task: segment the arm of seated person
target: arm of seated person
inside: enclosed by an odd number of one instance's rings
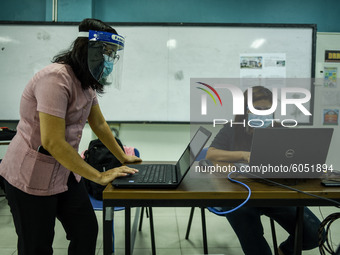
[[[206,158],[212,161],[216,161],[233,162],[249,162],[250,154],[250,152],[246,151],[231,151],[223,150],[212,147],[210,147],[207,152]]]

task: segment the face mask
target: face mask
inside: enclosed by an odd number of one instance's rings
[[[103,71],[102,78],[105,78],[109,76],[113,69],[113,59],[110,57],[104,54],[103,57],[104,55],[104,66]]]
[[[266,128],[272,125],[273,114],[267,115],[258,115],[250,113],[248,113],[248,123],[250,123],[251,127],[258,128]]]

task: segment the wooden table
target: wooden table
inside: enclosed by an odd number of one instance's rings
[[[192,168],[177,189],[119,189],[108,185],[103,193],[103,225],[104,255],[112,254],[112,227],[113,207],[118,206],[126,207],[125,214],[125,254],[131,254],[131,207],[198,207],[221,206],[235,206],[243,202],[249,193],[243,186],[231,182],[227,179],[226,174],[222,174],[217,175],[206,173],[196,173],[194,168]],[[334,204],[330,201],[320,199],[294,191],[275,186],[272,186],[246,179],[237,179],[246,182],[252,191],[251,199],[244,206],[294,206],[298,207],[297,213],[296,238],[296,254],[301,254],[301,246],[303,210],[304,206],[329,206]],[[330,188],[323,187],[318,179],[311,179],[309,180],[302,180],[293,188],[315,195],[335,200],[340,202],[340,187]]]

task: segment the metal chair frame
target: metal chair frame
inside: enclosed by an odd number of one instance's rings
[[[200,207],[201,215],[202,232],[203,244],[203,248],[204,254],[208,254],[207,232],[206,229],[205,209],[205,208],[206,207]],[[270,218],[270,222],[272,237],[273,242],[274,252],[275,255],[279,255],[278,252],[277,240],[276,235],[274,220]],[[195,207],[192,207],[190,213],[189,219],[186,232],[185,239],[188,240],[192,223]]]

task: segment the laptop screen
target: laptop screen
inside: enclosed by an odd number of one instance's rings
[[[211,136],[211,132],[202,127],[200,127],[192,139],[182,155],[177,163],[178,175],[178,180],[180,180],[185,175],[187,171],[194,162],[197,157],[210,137]]]
[[[268,128],[266,129],[255,129],[252,142],[251,154],[250,159],[251,173],[256,173],[265,178],[315,178],[323,174],[318,169],[324,166],[326,160],[333,131],[333,128]]]

